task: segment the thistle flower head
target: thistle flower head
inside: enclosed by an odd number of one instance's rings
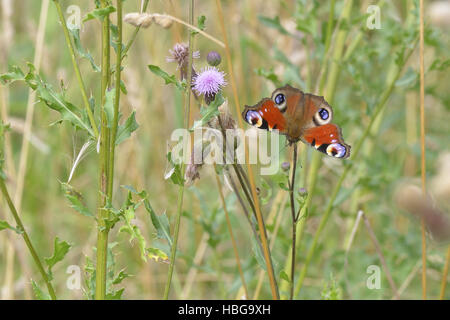
[[[189,49],[189,48],[187,44],[183,43],[178,43],[174,45],[173,49],[169,50],[170,55],[166,57],[166,61],[169,62],[175,62],[178,64],[178,68],[183,68],[187,67],[189,54],[188,55]],[[197,59],[201,56],[200,55],[199,51],[194,51],[192,55],[193,59]]]
[[[216,95],[227,83],[224,78],[225,74],[224,72],[220,71],[215,67],[206,67],[194,78],[194,88],[197,93],[206,97],[211,97]]]

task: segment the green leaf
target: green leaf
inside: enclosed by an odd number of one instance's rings
[[[130,275],[125,272],[124,269],[122,269],[117,276],[113,279],[112,284],[114,285],[119,284],[126,278],[130,277]]]
[[[206,17],[203,15],[202,15],[197,18],[197,25],[198,29],[203,30],[205,29],[205,25]],[[191,31],[191,33],[194,35],[199,33],[196,31]]]
[[[259,265],[263,270],[267,270],[267,266],[266,265],[264,256],[260,247],[256,241],[254,237],[252,237],[252,249],[254,253],[256,259]]]
[[[91,66],[95,72],[100,72],[101,69],[96,64],[90,52],[84,49],[81,43],[80,34],[80,29],[75,27],[72,28],[68,26],[68,28],[72,36],[74,44],[74,47],[78,53],[82,58],[86,59],[90,62]]]
[[[261,76],[272,82],[275,86],[276,87],[280,87],[282,84],[280,80],[276,74],[274,73],[273,68],[272,68],[268,70],[262,67],[261,68],[257,68],[255,69],[255,73],[259,76]]]
[[[82,113],[76,106],[65,100],[61,94],[53,91],[52,86],[44,81],[35,71],[34,65],[28,62],[29,72],[21,78],[19,77],[24,73],[17,67],[13,67],[12,73],[0,76],[7,81],[16,81],[18,80],[25,81],[29,87],[36,91],[38,97],[42,101],[50,108],[57,111],[61,114],[63,120],[71,122],[75,126],[87,131],[92,136],[94,136],[93,132],[87,119],[83,120],[80,114]]]
[[[291,34],[281,25],[279,17],[277,16],[273,18],[271,18],[259,15],[258,18],[259,21],[264,25],[270,28],[276,29],[277,30],[281,33],[287,35]]]
[[[135,118],[135,111],[133,111],[125,122],[121,125],[119,125],[115,142],[117,146],[119,144],[131,136],[131,133],[138,129],[139,126]]]
[[[104,8],[99,8],[95,9],[87,14],[83,20],[83,22],[90,21],[88,20],[96,19],[103,20],[103,18],[111,13],[116,11],[115,7],[110,5]]]
[[[131,201],[131,192],[129,192],[127,203],[124,209],[121,209],[122,213],[121,217],[125,224],[125,225],[120,228],[118,232],[124,232],[129,233],[130,237],[129,241],[131,242],[135,239],[137,240],[138,244],[141,254],[141,258],[146,262],[146,243],[145,239],[142,235],[140,229],[131,221],[135,219],[135,210],[137,207],[137,205]]]
[[[63,191],[64,191],[64,196],[69,200],[70,204],[70,206],[78,212],[85,216],[89,217],[94,218],[94,216],[87,207],[84,203],[84,201],[83,196],[70,185],[66,183],[61,183]]]
[[[144,205],[147,211],[150,215],[151,221],[157,232],[157,236],[158,238],[167,240],[170,247],[172,246],[172,239],[170,235],[170,230],[168,217],[167,217],[166,213],[160,214],[162,215],[157,215],[153,209],[148,199],[144,200]]]
[[[189,130],[192,131],[199,127],[201,127],[209,121],[214,117],[220,114],[219,113],[218,107],[222,105],[225,101],[221,92],[219,92],[215,97],[214,101],[212,101],[210,105],[206,107],[202,107],[200,113],[201,117],[202,116],[200,120],[194,122],[193,127]]]
[[[62,241],[57,237],[56,236],[54,243],[54,251],[52,256],[48,258],[44,258],[45,262],[46,263],[48,267],[49,275],[51,275],[51,270],[54,265],[58,262],[63,260],[65,256],[71,248],[71,244],[67,243],[66,241]]]
[[[120,300],[124,291],[124,288],[122,288],[120,289],[111,293],[106,294],[106,300]]]
[[[0,82],[3,84],[11,83],[17,81],[24,80],[25,75],[24,74],[20,68],[16,66],[12,66],[10,71],[4,74],[0,75]]]
[[[181,171],[181,166],[179,163],[175,163],[172,159],[172,157],[171,152],[168,152],[167,157],[169,164],[169,168],[164,175],[164,179],[166,179],[166,180],[170,178],[173,183],[180,186],[183,186],[185,181]]]
[[[33,279],[32,281],[32,285],[33,291],[37,299],[42,300],[51,300],[51,297],[46,293],[42,291],[42,290]]]
[[[288,282],[289,283],[291,282],[289,277],[285,271],[283,269],[280,273],[280,278]]]
[[[11,226],[7,221],[1,220],[0,221],[0,231],[5,229],[9,229],[15,231],[16,233],[21,234],[22,232],[18,229]]]
[[[169,261],[168,255],[163,251],[161,249],[155,248],[147,248],[147,253],[150,259],[151,259],[157,262],[161,262],[168,263]]]
[[[175,75],[170,75],[159,67],[155,65],[148,65],[149,70],[155,74],[165,80],[165,84],[172,84],[176,85],[177,89],[184,90],[186,86],[185,82],[181,82],[176,79]]]

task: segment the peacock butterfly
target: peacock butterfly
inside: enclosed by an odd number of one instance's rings
[[[264,98],[260,102],[253,106],[245,106],[242,116],[247,123],[260,129],[265,129],[271,131],[275,129],[281,134],[286,135],[289,143],[291,144],[300,140],[312,146],[317,150],[330,156],[338,158],[349,158],[351,147],[345,143],[342,137],[341,130],[337,125],[331,123],[333,115],[332,107],[325,101],[324,97],[302,92],[302,91],[287,85],[277,89],[272,94],[271,98]]]

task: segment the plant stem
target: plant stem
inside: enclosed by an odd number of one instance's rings
[[[115,77],[115,89],[114,112],[110,138],[109,164],[108,185],[108,198],[112,200],[113,190],[113,185],[114,169],[116,138],[118,126],[119,116],[121,78],[122,36],[122,0],[117,0],[117,50],[116,54]]]
[[[122,60],[126,55],[131,46],[134,42],[141,27],[139,26],[137,26],[134,31],[130,39],[127,43],[125,47],[122,52]],[[142,7],[142,11],[141,13],[146,11],[147,7],[149,3],[149,0],[144,0],[143,6]]]
[[[243,271],[241,265],[238,251],[236,241],[233,234],[232,229],[232,227],[228,211],[226,207],[226,205],[218,174],[216,174],[216,180],[218,187],[220,197],[225,215],[228,229],[232,243],[235,256],[238,269],[241,279],[242,285],[244,289],[245,295],[245,299],[247,299],[248,301],[249,296],[247,287]]]
[[[6,187],[4,179],[0,177],[0,188],[6,200],[12,214],[17,224],[23,238],[41,275],[43,279],[46,284],[49,294],[52,300],[56,300],[56,297],[54,289],[52,285],[37,253],[33,246],[16,209]]]
[[[312,244],[307,254],[305,262],[301,272],[300,277],[295,290],[295,297],[299,294],[301,288],[308,269],[309,264],[314,254],[320,236],[327,222],[332,210],[336,198],[342,184],[349,171],[352,166],[352,162],[349,162],[346,166],[335,187],[331,195],[327,206],[324,215],[323,215],[318,228],[314,236]],[[414,50],[415,45],[413,48],[409,49],[405,56],[403,65],[399,66],[395,65],[396,69],[392,78],[382,94],[380,99],[374,110],[374,112],[369,123],[366,127],[353,152],[351,157],[356,158],[378,116],[384,109],[386,103],[392,92],[404,66]]]
[[[176,222],[175,223],[174,238],[171,249],[170,263],[169,266],[168,277],[165,288],[164,295],[164,299],[167,300],[169,295],[173,272],[176,257],[176,253],[182,212],[184,191],[184,179],[186,163],[183,160],[181,167],[181,174],[183,181],[179,188],[178,199]],[[192,73],[192,63],[193,57],[192,53],[193,43],[193,34],[189,30],[188,59],[188,67],[187,81],[188,83],[186,93],[186,102],[184,125],[185,129],[189,129],[190,110],[190,106]],[[194,0],[189,1],[189,21],[192,25],[193,22],[194,10]],[[184,141],[184,147],[183,149],[185,153],[187,149],[187,141]]]
[[[297,157],[297,149],[298,147],[296,143],[293,146],[293,153],[292,162],[291,179],[289,185],[290,202],[292,221],[292,230],[291,261],[290,284],[290,300],[293,300],[294,290],[295,261],[296,251],[296,230],[298,218],[296,213],[295,206],[294,192],[295,182],[296,169]]]
[[[254,177],[252,169],[247,160],[246,163],[250,183],[253,200],[255,206],[258,225],[264,257],[267,268],[271,289],[273,299],[278,300],[279,296],[278,286],[274,272],[271,254],[267,239],[263,217],[261,213],[259,201],[257,196]],[[225,46],[225,50],[229,74],[233,91],[234,102],[237,115],[241,114],[239,108],[240,105],[237,90],[236,82],[234,76],[232,60],[225,27],[223,13],[220,0],[216,0],[216,4],[218,12],[219,21],[222,31]],[[238,115],[239,128],[243,129],[243,119]],[[248,150],[245,148],[246,160],[248,159]]]
[[[80,89],[83,102],[96,139],[98,139],[99,134],[98,130],[93,113],[90,106],[89,101],[84,83],[75,54],[73,46],[64,16],[62,10],[59,0],[53,0],[58,14],[59,20],[62,26],[65,39],[67,45],[69,50],[73,66]]]
[[[95,298],[98,300],[104,300],[106,296],[107,251],[108,245],[108,238],[109,230],[106,225],[106,220],[108,217],[108,212],[105,208],[106,202],[112,200],[107,198],[108,178],[109,132],[105,108],[106,94],[110,81],[110,21],[108,16],[103,17],[102,24],[102,51],[101,104],[101,123],[100,144],[99,167],[99,187],[97,224],[98,222],[97,249],[96,274],[96,287]],[[107,0],[101,0],[102,9],[107,6]]]

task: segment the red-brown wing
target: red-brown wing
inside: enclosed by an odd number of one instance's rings
[[[337,125],[329,123],[324,125],[319,126],[310,128],[305,130],[301,138],[301,140],[317,149],[317,150],[326,154],[333,157],[340,158],[348,158],[350,154],[351,147],[345,143],[342,137],[340,128]]]
[[[271,99],[264,99],[254,107],[246,107],[242,114],[245,121],[250,124],[260,129],[265,129],[270,131],[276,129],[283,133],[286,127],[286,121],[283,114],[279,110]]]

